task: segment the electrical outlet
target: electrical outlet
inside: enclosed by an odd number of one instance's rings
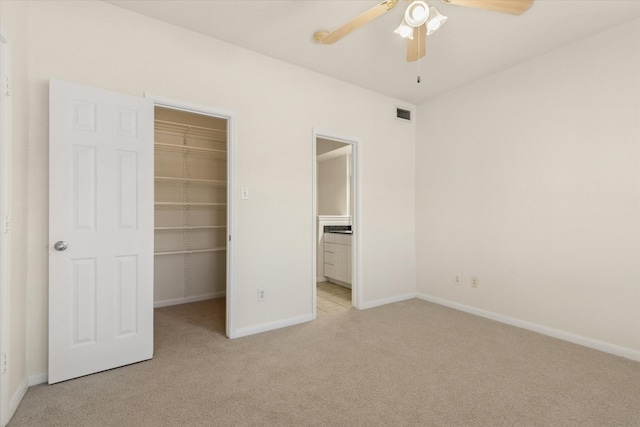
[[[454,284],[459,286],[460,284],[461,286],[461,279],[460,275],[455,275],[454,278]]]
[[[266,299],[266,289],[264,288],[259,288],[258,291],[258,301],[261,302],[265,301]]]
[[[476,288],[478,287],[478,278],[476,277],[472,277],[471,280],[471,287]]]

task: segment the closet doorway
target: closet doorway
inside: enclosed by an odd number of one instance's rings
[[[154,197],[155,212],[154,235],[154,307],[156,308],[227,297],[226,304],[215,304],[216,308],[226,306],[225,334],[230,337],[231,315],[229,293],[232,281],[231,272],[231,201],[229,195],[232,174],[230,164],[232,122],[232,115],[201,108],[186,108],[175,103],[154,99],[154,180],[155,184]]]
[[[359,308],[361,299],[360,274],[360,244],[362,232],[360,227],[359,166],[360,147],[357,139],[314,130],[313,139],[314,166],[313,179],[314,265],[313,302],[314,318],[338,313],[354,307]]]

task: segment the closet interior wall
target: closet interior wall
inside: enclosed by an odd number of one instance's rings
[[[215,298],[224,296],[226,288],[227,184],[227,120],[219,118],[160,107],[155,107],[155,227],[154,306],[158,307]]]

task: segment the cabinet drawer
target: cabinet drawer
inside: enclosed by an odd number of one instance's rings
[[[334,243],[335,241],[335,236],[337,236],[333,233],[324,233],[324,242],[327,243]]]
[[[352,244],[352,237],[351,235],[339,234],[335,234],[335,244],[339,244],[351,246]]]
[[[328,264],[335,265],[335,253],[331,252],[326,252],[325,250],[324,255],[324,260],[325,264]]]
[[[327,252],[335,252],[335,245],[332,243],[326,243],[325,241],[324,246],[324,251]]]

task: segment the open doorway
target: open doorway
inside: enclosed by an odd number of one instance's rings
[[[230,196],[233,181],[234,113],[151,96],[155,104],[155,226],[154,307],[165,307],[168,315],[184,316],[188,308],[204,311],[223,322],[216,322],[214,330],[233,338],[233,253],[231,249],[232,219],[232,200]],[[183,304],[188,304],[183,307],[170,308]]]
[[[358,208],[357,163],[358,150],[357,139],[333,135],[323,132],[314,132],[313,146],[314,152],[314,269],[315,273],[314,288],[314,317],[321,317],[342,312],[358,306],[359,284],[357,272],[358,247],[357,242],[361,231],[358,226]]]

